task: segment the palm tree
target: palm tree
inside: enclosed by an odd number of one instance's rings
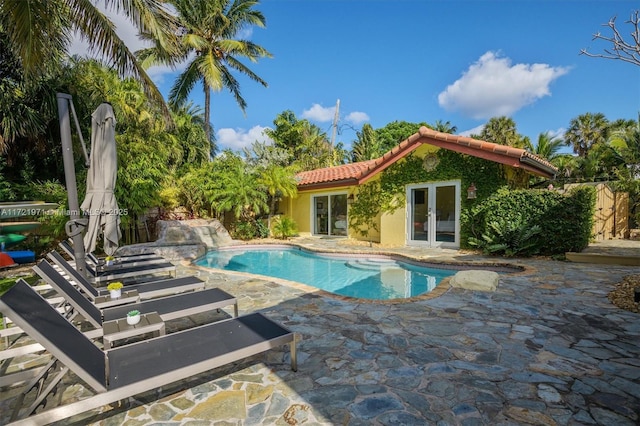
[[[171,108],[174,115],[175,131],[175,138],[173,142],[180,145],[183,153],[182,163],[185,165],[199,165],[210,160],[215,155],[217,147],[214,139],[208,139],[204,131],[205,123],[202,108],[190,102],[188,102],[179,106],[175,105]]]
[[[534,147],[528,138],[525,143],[525,148],[532,153],[537,155],[550,161],[557,157],[558,153],[564,142],[561,138],[551,136],[550,132],[539,133],[537,144]]]
[[[239,81],[232,75],[232,69],[267,87],[267,83],[238,59],[247,57],[252,63],[263,57],[273,57],[266,49],[252,42],[238,38],[241,32],[251,26],[265,27],[265,19],[262,13],[254,8],[258,1],[252,0],[178,0],[169,0],[177,12],[182,34],[179,49],[175,51],[167,50],[155,39],[153,34],[143,35],[156,43],[154,47],[136,52],[146,66],[161,64],[173,66],[185,61],[189,61],[185,70],[177,78],[171,90],[169,98],[172,103],[183,104],[197,82],[202,83],[205,97],[205,110],[204,114],[206,135],[211,139],[210,114],[210,94],[212,90],[218,92],[227,88],[233,95],[244,113],[247,104],[240,92]]]
[[[560,154],[553,159],[552,164],[558,168],[558,172],[557,176],[561,179],[570,179],[575,177],[575,175],[579,168],[579,163],[578,158],[573,155],[569,154]]]
[[[226,176],[225,183],[217,192],[216,196],[217,206],[219,211],[232,211],[236,219],[251,220],[253,214],[258,215],[263,212],[268,210],[267,199],[266,193],[259,187],[258,183],[257,176],[244,168],[238,168],[230,170]]]
[[[354,142],[352,150],[352,161],[357,162],[378,158],[383,154],[380,145],[377,141],[376,135],[371,125],[367,123],[363,125],[362,130],[356,133],[357,141]]]
[[[524,137],[517,132],[515,121],[511,117],[502,116],[500,117],[494,117],[489,120],[481,132],[477,137],[483,140],[503,145],[519,148],[523,148],[526,142]]]
[[[441,132],[446,133],[454,134],[457,130],[457,126],[453,125],[452,125],[450,121],[443,122],[442,120],[436,120],[436,121],[433,127],[433,130]]]
[[[166,117],[171,117],[160,92],[123,41],[117,34],[113,24],[91,1],[65,0],[0,0],[0,28],[8,35],[11,50],[20,61],[26,77],[35,80],[53,67],[57,67],[67,53],[72,34],[78,33],[82,39],[87,40],[94,51],[102,55],[107,62],[114,66],[121,75],[131,75],[141,82],[147,95],[161,106]],[[165,50],[172,51],[176,33],[175,18],[164,8],[162,0],[105,0],[105,5],[121,11],[143,32],[151,34]]]
[[[268,228],[271,229],[271,219],[275,211],[276,203],[283,197],[295,197],[297,194],[297,183],[295,179],[295,174],[292,169],[275,165],[271,165],[261,170],[258,180],[258,183],[264,187],[269,195],[269,203]]]
[[[608,135],[608,121],[603,113],[585,113],[571,120],[569,129],[564,134],[565,144],[573,147],[573,151],[581,157],[586,157],[590,149],[596,144],[602,144],[606,142]]]
[[[334,164],[334,158],[342,159],[344,151],[339,143],[332,149],[330,142],[326,134],[317,126],[311,123],[307,119],[298,120],[292,111],[287,110],[279,114],[273,122],[276,128],[272,129],[265,129],[265,134],[273,140],[276,146],[285,149],[289,152],[291,158],[300,171],[305,171],[319,168],[328,167]]]
[[[629,200],[630,216],[637,226],[640,222],[640,113],[637,121],[633,125],[623,126],[614,132],[609,139],[609,143],[623,161],[622,165],[617,168],[616,175],[619,180],[616,186],[621,190],[629,193]]]

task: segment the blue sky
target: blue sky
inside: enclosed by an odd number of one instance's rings
[[[336,101],[340,98],[339,133],[336,139],[348,148],[365,122],[378,129],[395,120],[433,123],[437,120],[450,121],[463,134],[478,130],[491,116],[507,115],[514,119],[519,132],[535,140],[541,132],[563,133],[572,118],[587,112],[603,112],[608,119],[637,118],[640,111],[640,67],[619,61],[591,58],[578,54],[583,47],[596,54],[609,47],[605,41],[591,41],[595,32],[610,33],[602,25],[615,15],[625,37],[630,38],[631,26],[624,24],[634,8],[640,8],[639,1],[487,0],[368,0],[265,0],[256,7],[266,16],[267,28],[248,31],[247,36],[270,51],[274,57],[249,66],[268,83],[268,89],[240,75],[241,91],[248,105],[244,115],[229,92],[215,93],[212,97],[212,120],[220,148],[240,149],[257,139],[264,140],[261,130],[272,125],[278,113],[291,109],[298,118],[307,118],[330,135]],[[163,93],[167,95],[176,73],[159,67],[149,71]],[[139,48],[140,44],[119,17],[113,17],[131,48]],[[191,95],[195,104],[203,105],[203,93],[197,86]]]

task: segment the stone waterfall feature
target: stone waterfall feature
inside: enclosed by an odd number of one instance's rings
[[[153,242],[124,246],[118,249],[116,255],[127,255],[143,253],[154,253],[171,260],[195,259],[205,254],[206,251],[222,246],[231,244],[233,240],[220,221],[216,220],[195,219],[181,221],[173,220],[165,221],[161,220],[157,222],[157,240]]]

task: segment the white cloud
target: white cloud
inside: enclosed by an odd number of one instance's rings
[[[362,112],[359,112],[355,111],[357,112],[352,112],[348,114],[345,118],[345,120],[354,124],[359,124],[370,120],[370,118],[366,113]]]
[[[250,146],[256,141],[265,142],[272,145],[273,141],[269,137],[264,134],[264,130],[268,128],[257,125],[248,130],[239,128],[235,129],[229,128],[225,128],[219,129],[216,133],[217,144],[220,152],[225,149],[230,149],[234,151],[239,151],[246,147]]]
[[[485,126],[485,124],[483,124],[462,132],[457,133],[461,136],[465,136],[468,137],[472,135],[473,134],[480,134],[484,128]]]
[[[438,96],[439,105],[449,111],[459,111],[465,115],[477,119],[485,119],[497,116],[510,115],[527,105],[531,104],[543,97],[551,94],[549,87],[552,82],[569,71],[568,67],[553,67],[547,64],[513,64],[509,58],[500,57],[498,53],[489,51],[483,55],[463,73],[462,77],[449,86],[442,92]]]
[[[308,119],[320,122],[327,122],[333,120],[335,113],[335,106],[325,108],[318,104],[313,104],[311,108],[302,112],[302,118]]]

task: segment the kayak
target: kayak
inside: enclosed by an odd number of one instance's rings
[[[17,234],[0,234],[0,244],[3,244],[5,248],[6,247],[16,244],[26,239],[26,236]]]
[[[39,222],[0,222],[0,234],[17,233],[29,231],[37,228],[42,224]]]

